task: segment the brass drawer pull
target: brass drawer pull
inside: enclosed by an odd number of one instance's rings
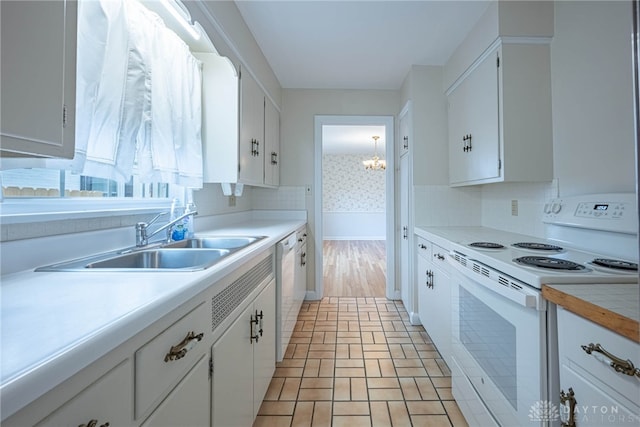
[[[78,427],[96,427],[98,422],[98,420],[92,419],[86,424],[82,424]],[[109,427],[111,423],[107,422],[105,423],[100,425],[99,427]]]
[[[561,426],[564,427],[576,427],[575,416],[575,408],[577,403],[573,389],[569,388],[567,393],[564,392],[564,390],[561,390],[560,397],[560,401],[562,405],[568,405],[568,409],[566,413],[568,413],[568,418],[567,422],[562,421]]]
[[[203,333],[196,334],[192,331],[187,334],[187,335],[178,345],[172,346],[169,352],[165,356],[164,361],[167,362],[180,359],[184,357],[190,349],[194,347],[197,342],[201,341],[204,335]]]
[[[636,376],[640,378],[640,369],[635,367],[631,360],[624,360],[608,352],[599,343],[595,344],[591,343],[588,345],[581,345],[582,349],[588,354],[592,354],[592,352],[600,353],[609,359],[607,360],[598,355],[594,355],[597,359],[606,363],[616,371],[616,372],[631,376]]]

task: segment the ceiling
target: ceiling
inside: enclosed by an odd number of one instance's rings
[[[305,0],[282,1],[274,0],[236,0],[237,6],[283,88],[332,89],[377,89],[398,90],[412,65],[443,65],[489,4],[488,0],[454,1],[416,0],[412,1],[386,0],[327,1]]]

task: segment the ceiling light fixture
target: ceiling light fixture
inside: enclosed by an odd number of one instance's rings
[[[373,136],[374,142],[374,155],[372,159],[362,161],[364,166],[366,170],[386,170],[386,161],[379,158],[377,154],[377,142],[380,137],[378,136]]]

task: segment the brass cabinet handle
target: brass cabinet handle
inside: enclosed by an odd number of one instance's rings
[[[86,424],[82,424],[78,427],[96,427],[98,422],[98,420],[92,419]],[[107,422],[105,423],[100,425],[99,427],[109,427],[111,423]]]
[[[623,374],[630,376],[636,376],[640,378],[640,369],[635,367],[631,360],[624,360],[608,352],[599,343],[595,344],[591,343],[588,345],[581,345],[581,348],[588,354],[592,354],[593,352],[600,353],[610,360],[603,360],[612,368],[617,372]],[[602,360],[601,357],[594,356],[599,359]]]
[[[273,165],[277,165],[278,163],[277,158],[278,154],[275,152],[271,152],[271,164]]]
[[[201,341],[204,335],[203,333],[196,334],[191,330],[186,336],[180,343],[175,346],[171,347],[169,352],[165,356],[164,361],[167,362],[180,359],[184,357],[187,353],[197,342]]]
[[[568,411],[569,417],[567,422],[562,422],[561,427],[576,427],[575,418],[575,408],[577,403],[573,389],[569,388],[567,393],[564,392],[564,390],[561,390],[560,397],[560,401],[562,405],[567,405],[567,402],[569,407]]]
[[[436,256],[438,260],[445,260],[445,256],[444,256],[439,253],[433,255],[435,258]]]
[[[419,249],[426,250],[427,248],[427,246],[421,243],[419,244],[418,245]]]
[[[408,149],[409,145],[408,140],[409,139],[408,136],[404,136],[403,139],[404,142],[403,147],[405,150]]]

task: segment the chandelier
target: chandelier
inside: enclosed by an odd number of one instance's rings
[[[374,155],[371,159],[362,161],[366,170],[386,170],[386,161],[379,158],[377,154],[377,142],[380,137],[378,136],[373,136],[374,142]]]

